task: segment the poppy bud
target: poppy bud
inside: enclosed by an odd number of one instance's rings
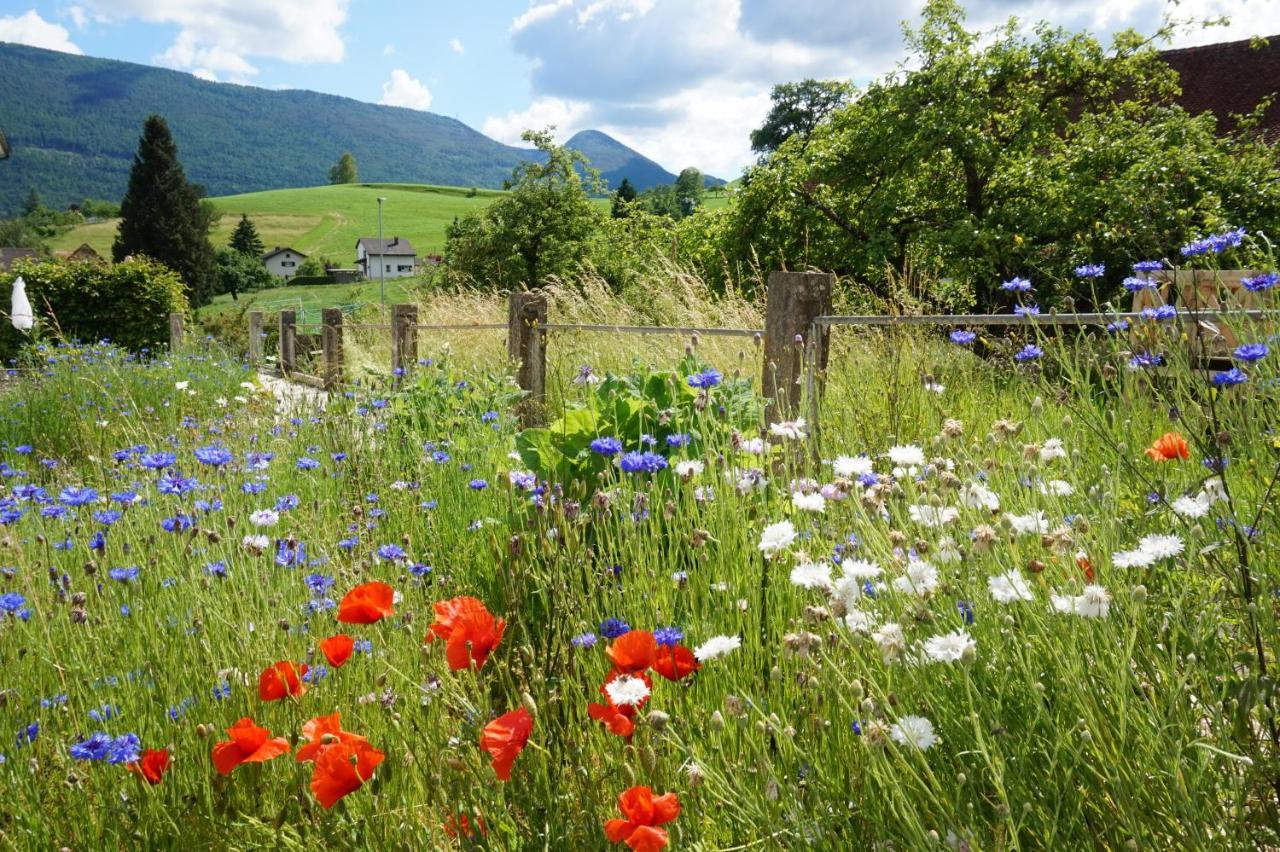
[[[1042,561],[1035,559],[1028,561],[1027,568],[1030,573],[1037,574],[1041,573],[1045,570],[1046,564]]]
[[[208,727],[203,723],[199,723],[196,727],[196,732],[199,737],[204,738],[208,736],[210,731]]]
[[[956,775],[956,781],[958,785],[964,785],[967,781],[967,777],[965,773],[961,772]]]
[[[626,786],[634,786],[637,782],[634,768],[629,763],[623,764],[622,769]]]
[[[861,706],[861,711],[864,716],[871,716],[875,714],[876,710],[876,706],[874,700],[869,697],[862,699]]]
[[[465,770],[465,765],[462,760],[454,756],[450,756],[445,761],[447,766],[456,771],[461,772]]]
[[[530,712],[530,714],[536,717],[538,710],[537,704],[533,697],[527,692],[523,692],[521,696],[524,707]]]
[[[375,681],[375,682],[378,687],[382,687],[386,685],[388,679],[386,673],[379,674]]]
[[[656,731],[661,731],[665,729],[670,719],[669,714],[659,710],[653,710],[648,714],[647,719],[649,725]]]
[[[1139,585],[1134,587],[1132,591],[1132,597],[1134,602],[1140,604],[1144,603],[1147,597],[1147,590],[1145,585]]]
[[[725,726],[725,721],[723,716],[719,710],[715,710],[710,718],[710,727],[715,731],[722,731]]]

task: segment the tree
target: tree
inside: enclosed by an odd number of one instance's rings
[[[280,282],[262,263],[257,255],[241,252],[233,248],[217,249],[216,258],[218,272],[219,292],[231,294],[234,301],[240,292],[251,292],[275,287]]]
[[[41,233],[22,217],[6,219],[0,219],[0,246],[22,248],[30,248],[43,252],[46,247]]]
[[[336,164],[329,170],[329,183],[334,184],[351,184],[358,182],[358,172],[356,160],[349,151],[344,151]]]
[[[514,169],[509,184],[510,191],[485,208],[458,221],[447,230],[446,260],[451,271],[475,282],[497,287],[540,286],[550,277],[568,275],[577,269],[585,255],[587,242],[604,216],[589,195],[601,193],[599,174],[581,153],[554,144],[550,128],[543,131],[526,130],[521,137],[546,155],[546,162],[524,161]]]
[[[253,222],[243,213],[242,218],[235,229],[229,242],[230,248],[238,253],[254,257],[256,259],[260,258],[264,250],[264,246]]]
[[[807,79],[796,83],[785,83],[774,86],[771,93],[772,107],[762,126],[751,133],[750,139],[753,151],[763,154],[772,153],[794,135],[806,136],[833,112],[848,103],[854,90],[848,83],[840,81],[823,81]]]
[[[675,193],[682,217],[692,214],[701,203],[703,194],[704,184],[703,174],[697,169],[691,167],[683,169],[677,178],[675,185]]]
[[[617,219],[629,215],[631,205],[637,198],[636,188],[625,176],[614,195],[611,210],[611,217]]]
[[[167,123],[159,115],[152,115],[146,121],[133,164],[126,194],[121,204],[121,219],[113,250],[114,261],[119,262],[131,255],[145,255],[166,265],[178,273],[186,285],[188,298],[193,306],[205,304],[216,290],[217,278],[214,251],[207,237],[215,214],[211,204],[203,203],[197,190],[186,179]]]
[[[22,214],[25,216],[32,216],[39,213],[44,207],[42,199],[39,192],[35,187],[31,187],[27,196],[22,206]]]

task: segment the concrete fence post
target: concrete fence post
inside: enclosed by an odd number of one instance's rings
[[[258,310],[248,313],[249,328],[248,353],[250,362],[255,365],[261,364],[263,355],[264,314]]]
[[[543,420],[545,412],[545,380],[546,372],[545,333],[548,311],[548,300],[541,292],[513,291],[509,297],[508,350],[509,360],[517,365],[517,383],[528,394],[516,407],[521,424],[525,426],[539,425]]]
[[[169,315],[169,325],[170,347],[171,352],[176,352],[182,347],[184,334],[183,314],[179,312],[171,312]]]
[[[771,422],[795,417],[800,412],[800,401],[806,389],[806,368],[818,374],[827,367],[829,329],[814,324],[817,317],[830,314],[835,275],[830,273],[773,272],[769,275],[767,291],[762,392],[766,400],[766,419]],[[819,392],[816,385],[810,396]]]
[[[279,315],[278,369],[282,377],[288,378],[296,370],[296,312],[291,310],[282,310]]]
[[[342,310],[338,308],[324,308],[322,312],[322,376],[324,390],[331,391],[338,388],[343,378],[343,349]]]
[[[392,371],[397,383],[416,367],[418,358],[418,307],[412,304],[399,304],[392,307]]]

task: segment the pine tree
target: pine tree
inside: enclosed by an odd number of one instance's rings
[[[635,201],[637,197],[637,191],[629,179],[624,177],[618,189],[614,195],[611,212],[612,218],[623,218],[628,215],[630,208],[630,203]]]
[[[35,187],[31,187],[22,207],[23,216],[31,216],[39,212],[44,207],[41,195]]]
[[[229,243],[230,248],[239,253],[257,258],[263,254],[264,246],[253,222],[243,213],[242,218],[234,231]]]
[[[348,151],[344,151],[339,160],[329,171],[329,180],[331,184],[347,184],[356,183],[358,179],[358,172],[355,157]]]
[[[177,150],[166,122],[158,114],[147,118],[134,160],[126,194],[121,204],[121,219],[112,255],[117,263],[132,254],[146,255],[168,266],[178,273],[186,284],[188,298],[193,306],[205,305],[215,292],[217,277],[214,250],[207,237],[215,212],[202,203],[198,189],[188,182],[177,156]]]

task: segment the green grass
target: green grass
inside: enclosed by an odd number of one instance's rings
[[[322,309],[332,307],[351,307],[379,303],[383,292],[377,279],[353,284],[342,284],[287,286],[243,294],[234,301],[228,293],[215,297],[213,301],[199,310],[201,316],[216,316],[251,305],[248,309],[269,312],[289,309],[307,313],[310,320]],[[385,283],[386,304],[390,305],[413,300],[406,279],[391,279]]]

